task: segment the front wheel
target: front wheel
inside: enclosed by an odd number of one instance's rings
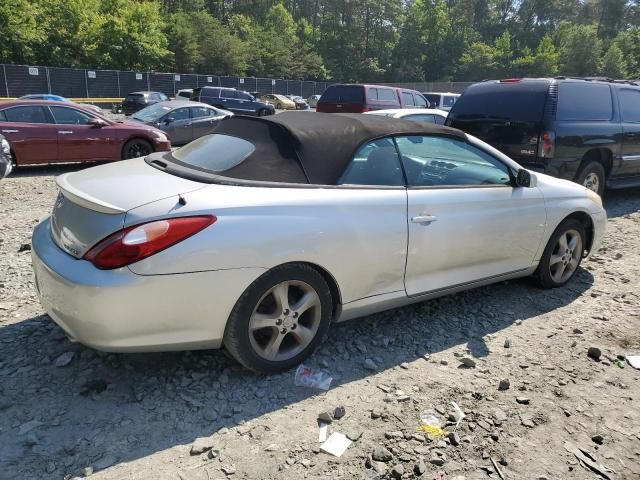
[[[147,141],[143,139],[132,139],[127,142],[123,148],[122,159],[129,159],[141,157],[148,155],[154,151],[152,145]]]
[[[302,264],[287,264],[275,268],[264,274],[250,285],[237,302],[229,318],[225,331],[224,344],[228,351],[244,366],[259,373],[271,374],[289,369],[299,364],[311,354],[322,340],[328,329],[331,322],[332,306],[332,298],[329,287],[323,277],[312,267]]]
[[[586,234],[584,225],[576,219],[567,219],[558,226],[552,235],[544,251],[535,275],[538,282],[543,288],[555,288],[565,285],[575,274],[581,262],[584,253]]]
[[[595,192],[602,196],[604,192],[606,178],[606,174],[603,165],[596,161],[590,162],[582,168],[578,176],[577,182],[586,187],[586,188]]]
[[[265,116],[269,115],[269,111],[268,110],[263,108],[258,111],[258,116]]]

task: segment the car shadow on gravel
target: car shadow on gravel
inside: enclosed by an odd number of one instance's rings
[[[615,190],[607,190],[604,195],[603,202],[609,218],[614,218],[623,216],[635,212],[640,211],[640,187],[634,188]]]
[[[223,351],[134,354],[106,354],[69,342],[59,328],[44,314],[36,317],[0,328],[0,441],[3,446],[0,468],[12,478],[60,478],[66,474],[79,474],[86,465],[99,469],[145,457],[156,452],[191,443],[195,438],[210,435],[224,427],[230,428],[290,406],[322,392],[294,386],[294,371],[263,377],[242,369]],[[487,336],[579,300],[594,282],[589,270],[581,269],[568,287],[543,291],[526,279],[501,283],[335,325],[325,342],[306,364],[316,368],[321,367],[333,377],[332,389],[376,374],[365,367],[365,359],[371,359],[380,373],[406,362],[447,359],[453,363],[456,357],[440,353],[452,347],[455,352],[480,358],[503,352],[492,352],[485,341]],[[516,325],[510,335],[519,340]]]

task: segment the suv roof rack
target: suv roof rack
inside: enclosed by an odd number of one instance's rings
[[[608,77],[599,77],[595,76],[591,77],[567,76],[557,76],[553,78],[556,80],[562,80],[567,79],[589,81],[597,81],[602,82],[624,84],[628,84],[637,86],[640,85],[640,81],[636,80],[615,79]]]

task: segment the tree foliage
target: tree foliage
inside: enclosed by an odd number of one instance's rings
[[[640,0],[95,0],[14,0],[0,2],[0,62],[80,67],[170,71],[228,75],[247,75],[302,79],[333,79],[345,81],[396,81],[475,80],[508,76],[603,75],[619,78],[640,78]]]

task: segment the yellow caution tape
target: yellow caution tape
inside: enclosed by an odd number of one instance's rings
[[[420,431],[427,434],[431,438],[439,438],[445,435],[445,431],[442,428],[435,426],[423,424],[423,425],[419,426],[418,429]]]

